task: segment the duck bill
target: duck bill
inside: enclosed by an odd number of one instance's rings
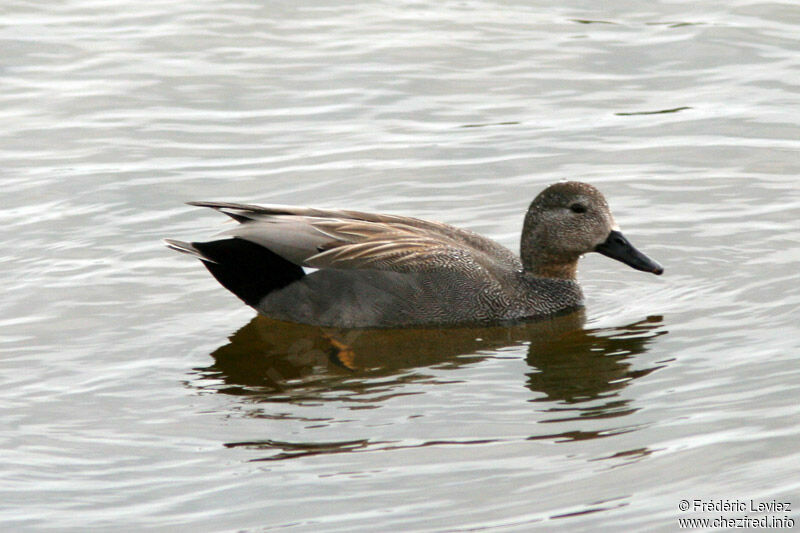
[[[595,247],[595,251],[613,259],[617,260],[635,269],[659,275],[663,273],[663,267],[636,249],[620,231],[612,230],[606,240]]]

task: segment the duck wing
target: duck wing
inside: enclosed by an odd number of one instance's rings
[[[386,270],[400,272],[423,272],[428,271],[508,268],[516,270],[522,267],[519,260],[511,251],[495,242],[470,231],[441,223],[394,215],[377,214],[346,210],[333,210],[273,205],[262,206],[220,202],[191,202],[190,205],[213,208],[241,223],[220,235],[243,239],[264,247],[296,265],[319,268]]]

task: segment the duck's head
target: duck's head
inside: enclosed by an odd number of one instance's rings
[[[622,262],[635,269],[660,275],[664,270],[659,264],[637,250],[621,233],[602,194],[594,186],[579,182],[561,182],[549,186],[536,197],[528,209],[523,228],[521,244],[521,257],[525,271],[539,277],[575,279],[578,258],[589,252],[597,252]]]

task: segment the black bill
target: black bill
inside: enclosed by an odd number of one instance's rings
[[[613,259],[620,261],[635,269],[659,275],[663,273],[663,267],[636,249],[625,237],[620,231],[612,230],[605,242],[595,247],[595,251]]]

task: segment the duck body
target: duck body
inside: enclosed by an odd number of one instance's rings
[[[582,307],[584,298],[574,275],[579,256],[590,251],[599,251],[637,268],[660,274],[662,267],[634,249],[619,233],[602,195],[592,186],[577,182],[563,182],[548,187],[530,205],[523,229],[521,257],[486,237],[445,224],[407,217],[350,211],[276,206],[261,206],[216,202],[192,202],[198,206],[215,208],[241,224],[207,242],[165,241],[170,248],[198,257],[217,280],[246,303],[271,318],[315,325],[348,328],[430,326],[506,323],[551,315]]]
[[[434,272],[403,273],[372,270],[358,272],[335,269],[327,269],[315,272],[284,288],[270,293],[255,307],[264,314],[281,320],[326,326],[345,327],[402,327],[435,325],[489,324],[518,321],[533,317],[539,317],[577,308],[582,305],[582,294],[578,282],[535,278],[520,272],[501,278],[455,278],[446,274]]]

